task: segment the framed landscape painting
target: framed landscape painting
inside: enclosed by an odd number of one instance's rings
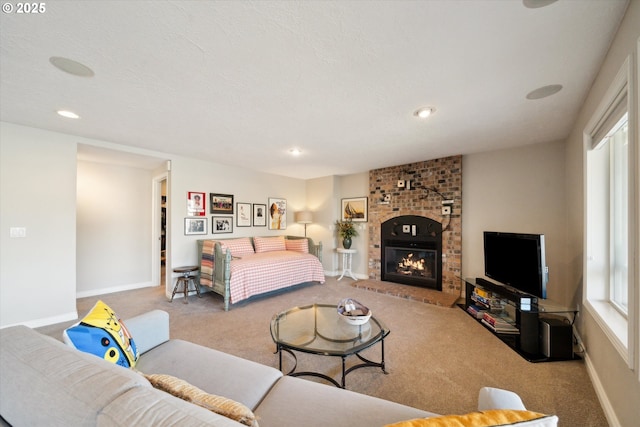
[[[268,198],[269,228],[271,230],[281,230],[286,229],[286,209],[287,207],[286,203],[286,199],[274,198]]]
[[[368,197],[359,197],[357,198],[346,198],[342,199],[341,218],[342,222],[343,221],[351,220],[353,222],[368,222]]]
[[[233,195],[210,193],[210,214],[233,214],[234,210],[233,199],[234,199]]]

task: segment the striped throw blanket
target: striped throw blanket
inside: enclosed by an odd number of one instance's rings
[[[214,278],[214,262],[215,240],[205,240],[203,244],[200,268],[200,284],[207,286],[213,286]]]

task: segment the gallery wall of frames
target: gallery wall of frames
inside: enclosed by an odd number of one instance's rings
[[[224,234],[233,233],[234,227],[266,227],[270,230],[284,230],[287,226],[286,220],[287,216],[287,199],[269,197],[265,203],[241,202],[234,202],[234,195],[230,194],[198,192],[188,191],[186,201],[187,215],[184,219],[184,235]]]

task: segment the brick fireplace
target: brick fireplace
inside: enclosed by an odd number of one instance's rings
[[[461,218],[462,156],[444,158],[378,169],[369,171],[369,226],[368,268],[369,278],[432,288],[459,295],[461,288]],[[432,243],[414,242],[414,237],[421,233],[432,237]],[[443,202],[453,201],[450,214],[442,214]],[[385,243],[382,236],[384,230],[391,231],[396,234]],[[390,272],[393,263],[402,264]],[[389,261],[390,256],[400,258]],[[416,228],[412,231],[413,224]]]

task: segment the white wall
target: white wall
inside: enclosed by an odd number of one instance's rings
[[[564,145],[562,142],[539,144],[510,149],[463,156],[462,249],[462,277],[482,277],[484,272],[483,249],[483,231],[496,231],[526,233],[539,233],[545,235],[546,259],[550,271],[547,292],[548,299],[564,304],[569,304],[576,290],[574,284],[567,282],[566,238],[566,202]]]
[[[287,229],[276,231],[263,227],[236,227],[233,234],[214,235],[220,237],[291,234],[303,236],[304,227],[293,222],[293,212],[306,207],[306,185],[305,181],[207,162],[170,156],[166,154],[120,146],[108,142],[4,123],[0,123],[0,185],[0,327],[16,324],[40,326],[77,318],[75,301],[77,293],[107,292],[121,288],[123,282],[144,283],[150,278],[151,230],[152,218],[149,199],[152,189],[151,172],[146,187],[141,173],[127,168],[83,164],[77,165],[77,144],[83,144],[171,160],[168,188],[168,225],[169,229],[167,271],[177,266],[198,264],[196,239],[213,237],[210,228],[211,214],[207,215],[210,233],[206,236],[184,236],[187,191],[194,191],[233,194],[236,202],[267,203],[269,197],[287,198]],[[95,244],[104,246],[104,251],[96,255],[99,259],[79,254],[76,260],[76,191],[81,193],[79,229],[84,231],[101,226],[114,232],[102,235],[97,230],[81,237],[78,243],[85,250],[93,250],[87,246]],[[137,201],[147,204],[144,215],[128,214],[116,210],[128,208]],[[89,270],[104,266],[126,271],[99,271],[109,278],[93,278]],[[9,227],[26,227],[26,238],[9,238]],[[134,266],[112,248],[130,246],[128,254],[139,264]],[[98,212],[83,204],[96,202],[104,212]],[[77,189],[76,178],[79,169],[83,179],[81,186],[89,187]],[[115,194],[124,182],[130,186],[129,191]],[[77,288],[76,269],[82,263],[79,273],[83,283]],[[122,233],[129,226],[147,228],[138,234],[129,229]],[[172,280],[169,272],[166,288],[171,291]],[[102,196],[118,206],[108,206],[109,201],[99,201]],[[145,215],[148,222],[143,225]]]
[[[156,285],[151,279],[151,236],[152,200],[151,171],[133,167],[84,161],[79,161],[77,167],[77,296],[80,297],[127,289]]]
[[[339,202],[336,197],[338,182],[337,176],[330,176],[306,181],[306,196],[307,208],[313,213],[313,223],[307,226],[307,235],[317,243],[322,241],[323,247],[323,265],[326,275],[336,275],[338,270],[337,259],[335,255],[336,235],[335,229],[333,225],[336,219],[336,210],[339,210]]]
[[[341,199],[346,198],[369,197],[369,171],[363,173],[347,175],[339,177],[339,191],[334,221],[341,218]],[[352,271],[357,278],[364,279],[368,278],[368,245],[369,239],[367,223],[355,223],[358,232],[358,236],[353,238],[351,249],[356,249],[357,253],[352,256]],[[341,240],[336,237],[336,247],[342,247]]]
[[[75,292],[76,288],[75,258],[76,254],[76,143],[67,136],[11,124],[0,123],[0,327],[21,323],[34,327],[76,318]],[[26,238],[10,238],[10,227],[26,227]]]
[[[580,290],[583,284],[584,206],[583,133],[585,128],[625,59],[631,54],[634,59],[633,63],[638,66],[638,46],[640,35],[640,1],[632,0],[618,32],[587,97],[573,129],[567,141],[566,152],[568,215],[568,237],[567,242],[570,262],[568,280]],[[637,425],[640,414],[640,373],[629,368],[589,312],[583,309],[576,323],[587,352],[586,363],[611,424],[625,426]],[[636,83],[633,96],[637,106],[638,98],[638,87]],[[636,300],[629,303],[638,305],[639,290],[636,282]],[[635,121],[636,127],[640,117],[630,117],[630,122]],[[579,292],[576,297],[579,302],[583,292]],[[640,335],[635,345],[640,345]],[[636,354],[640,354],[640,349],[636,348]],[[634,220],[638,225],[638,217]],[[633,141],[637,146],[639,141]]]
[[[332,176],[306,180],[306,197],[308,209],[313,212],[313,223],[307,227],[307,235],[312,238],[315,242],[322,241],[323,245],[323,264],[326,275],[333,276],[341,274],[342,270],[342,262],[335,249],[342,246],[335,227],[335,222],[341,217],[341,198],[367,197],[369,192],[369,179],[368,172],[342,176]],[[363,279],[368,277],[368,230],[367,223],[358,223],[357,227],[359,235],[353,239],[352,249],[359,251],[352,258],[352,270],[355,276]]]

